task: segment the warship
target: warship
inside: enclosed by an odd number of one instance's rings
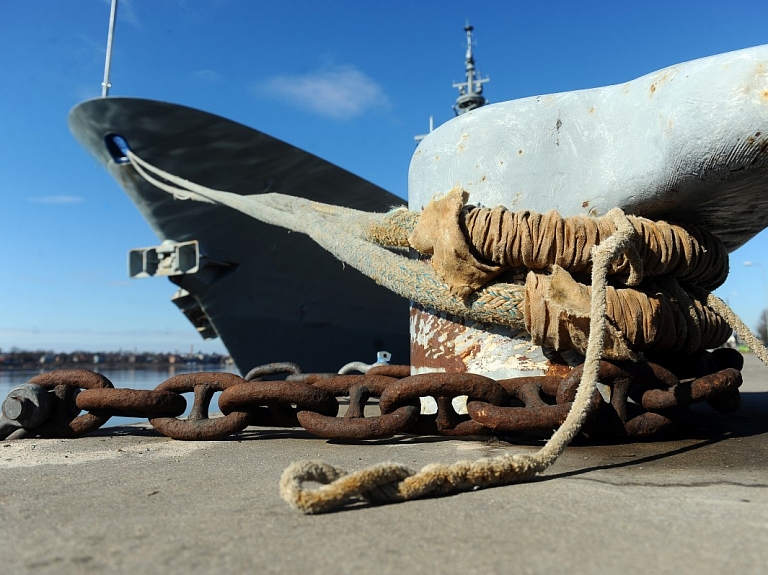
[[[242,195],[276,192],[367,211],[381,212],[406,204],[403,199],[331,163],[262,132],[218,116],[181,105],[138,98],[109,97],[109,68],[116,4],[112,8],[102,97],[85,101],[72,108],[68,120],[71,132],[83,147],[98,160],[124,190],[160,240],[160,245],[130,250],[128,259],[129,275],[134,278],[165,277],[178,287],[171,299],[203,338],[220,338],[242,374],[264,363],[290,361],[312,371],[335,371],[351,360],[373,360],[381,350],[389,352],[396,363],[409,363],[409,303],[336,259],[305,236],[264,224],[224,206],[176,200],[140,177],[125,157],[128,148],[155,166],[201,185]],[[484,105],[483,82],[476,72],[472,50],[472,27],[467,24],[466,82],[453,84],[460,92],[454,108],[457,115]]]

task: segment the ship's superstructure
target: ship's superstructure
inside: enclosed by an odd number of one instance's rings
[[[453,106],[454,114],[458,116],[475,109],[482,107],[488,103],[487,99],[483,95],[483,85],[491,80],[489,77],[482,78],[479,71],[475,68],[475,62],[473,50],[474,43],[472,34],[474,29],[468,22],[464,28],[466,35],[465,78],[465,82],[454,82],[452,86],[458,90],[459,94]],[[434,118],[430,115],[429,124],[429,132],[431,133],[434,129]],[[417,143],[422,141],[426,137],[426,133],[413,137]]]
[[[386,211],[404,200],[328,162],[256,130],[198,110],[151,100],[108,97],[110,52],[108,48],[102,97],[81,103],[70,112],[69,123],[74,136],[110,171],[163,243],[157,246],[135,249],[129,253],[129,276],[137,278],[166,276],[178,288],[172,299],[204,339],[220,337],[243,374],[256,365],[276,361],[297,361],[305,370],[330,371],[352,360],[370,360],[381,350],[391,351],[394,362],[409,362],[408,302],[334,259],[308,238],[259,222],[223,206],[176,201],[140,177],[126,160],[127,148],[169,172],[212,188],[242,194],[276,192],[368,211]],[[480,78],[475,68],[472,38],[473,27],[467,24],[466,81],[453,84],[460,91],[454,107],[458,115],[484,105],[483,85],[489,78]],[[113,0],[108,45],[112,43],[117,0]]]
[[[457,116],[483,106],[488,102],[483,95],[483,85],[491,80],[489,77],[482,78],[479,72],[475,67],[475,63],[473,51],[473,41],[472,34],[474,27],[467,23],[464,29],[466,33],[467,45],[465,60],[465,82],[453,83],[453,87],[459,89],[459,95],[453,107],[454,111]]]

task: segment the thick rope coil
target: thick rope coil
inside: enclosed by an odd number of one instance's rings
[[[577,216],[564,218],[554,211],[542,214],[527,211],[511,212],[504,207],[467,209],[463,222],[469,242],[480,258],[507,268],[523,266],[530,269],[546,269],[553,265],[568,269],[571,273],[588,272],[591,265],[589,249],[614,233],[617,223],[610,213],[602,217]],[[654,221],[635,216],[624,216],[637,232],[637,255],[642,263],[643,277],[669,276],[698,285],[709,290],[721,286],[728,274],[728,257],[726,248],[717,237],[703,230],[695,230],[661,221]],[[628,271],[631,262],[622,258],[611,265],[610,274],[622,274]],[[638,285],[627,280],[626,285]]]
[[[654,281],[634,289],[624,289],[608,286],[606,291],[608,323],[606,329],[606,343],[605,356],[614,359],[636,359],[636,353],[644,351],[682,351],[688,355],[700,349],[710,349],[726,343],[732,329],[721,316],[708,306],[706,298],[685,292],[672,278],[662,283],[664,290]],[[526,329],[535,343],[558,350],[573,349],[585,354],[589,330],[590,288],[578,282],[565,270],[556,266],[550,274],[530,271],[527,278],[524,311]]]
[[[621,220],[634,229],[636,238],[626,255],[610,265],[609,274],[620,276],[629,273],[629,277],[621,282],[628,286],[637,286],[644,277],[668,276],[693,283],[707,289],[713,289],[723,283],[728,273],[728,254],[722,242],[711,234],[701,231],[693,232],[679,226],[626,215],[614,209],[602,217],[576,216],[564,219],[556,212],[541,214],[527,211],[511,212],[505,208],[473,208],[466,206],[468,193],[456,187],[443,197],[426,206],[409,239],[411,246],[420,252],[432,255],[432,265],[455,294],[466,297],[506,270],[522,267],[535,270],[544,270],[556,265],[574,274],[588,273],[591,265],[590,250],[615,232]]]

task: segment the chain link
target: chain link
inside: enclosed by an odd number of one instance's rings
[[[434,373],[410,375],[410,366],[381,365],[373,367],[364,375],[305,373],[293,363],[272,363],[252,369],[245,378],[230,373],[202,372],[177,375],[161,383],[155,390],[116,389],[105,376],[85,370],[58,370],[33,377],[26,386],[39,386],[53,396],[54,406],[42,424],[30,417],[30,405],[24,404],[26,421],[36,421],[30,429],[16,421],[15,425],[41,437],[75,437],[94,431],[112,416],[147,418],[158,432],[178,440],[218,440],[251,426],[272,427],[303,427],[313,434],[327,439],[356,440],[376,439],[402,434],[459,436],[551,431],[561,425],[569,412],[584,368],[578,365],[563,377],[552,375],[495,380],[472,373]],[[610,402],[594,391],[592,416],[581,431],[591,438],[650,437],[679,428],[686,420],[690,404],[705,401],[720,412],[728,413],[739,409],[742,357],[730,349],[700,352],[682,362],[674,358],[666,360],[667,368],[652,362],[600,362],[599,381],[610,389]],[[420,397],[435,397],[438,407],[436,414],[420,414]],[[458,414],[452,405],[452,398],[467,395],[467,414]],[[209,406],[215,392],[221,392],[217,405],[223,416],[209,418]],[[194,393],[193,407],[187,419],[178,419],[188,405],[182,393]],[[378,398],[379,415],[365,416],[366,407],[373,396]],[[350,398],[344,417],[338,417],[340,396]],[[284,375],[285,379],[264,381],[262,377]],[[23,409],[7,409],[4,402],[3,413],[21,413]]]

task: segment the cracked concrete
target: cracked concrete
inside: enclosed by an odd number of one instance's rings
[[[498,439],[399,438],[348,445],[322,440],[299,430],[250,429],[224,442],[186,443],[166,439],[145,426],[122,427],[76,440],[25,440],[0,442],[0,555],[4,573],[222,573],[226,572],[397,573],[405,572],[476,573],[732,573],[765,573],[768,563],[768,370],[748,355],[744,372],[743,409],[726,417],[702,406],[696,408],[696,429],[684,438],[604,446],[576,443],[551,469],[531,483],[381,507],[360,506],[328,516],[302,516],[277,497],[277,482],[283,469],[293,460],[313,458],[352,470],[389,459],[417,468],[435,462],[537,450],[538,440],[522,438],[514,445]]]

